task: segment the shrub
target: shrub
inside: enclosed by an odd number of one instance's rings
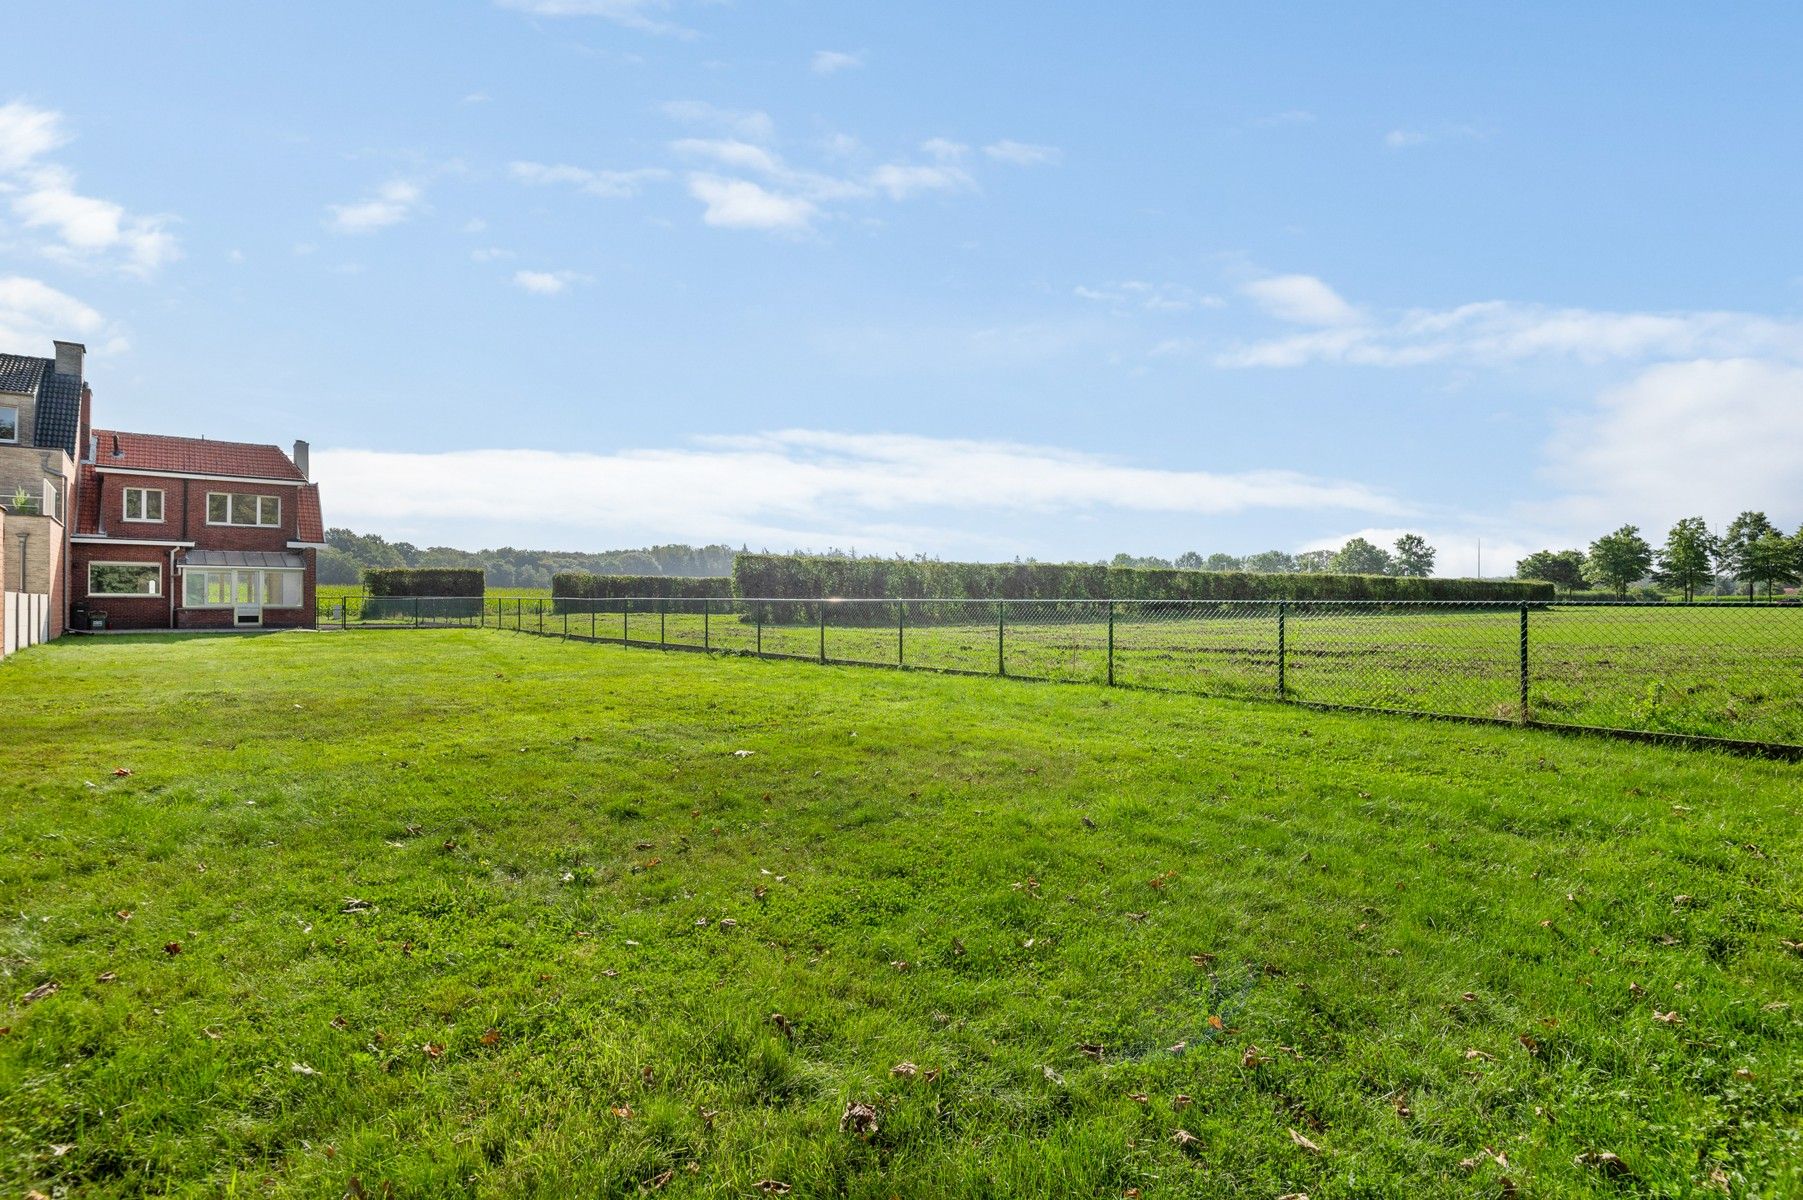
[[[553,612],[589,612],[594,606],[574,603],[581,600],[610,600],[632,598],[698,599],[725,598],[732,596],[732,579],[724,576],[690,577],[678,576],[608,575],[568,572],[554,575],[552,580]]]
[[[482,597],[485,591],[485,578],[483,570],[460,568],[370,568],[361,573],[366,594],[375,597]]]

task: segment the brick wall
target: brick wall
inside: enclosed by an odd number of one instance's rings
[[[79,543],[73,547],[73,569],[71,573],[71,603],[106,612],[110,628],[137,629],[166,629],[170,627],[170,594],[177,584],[169,572],[169,547],[118,545],[99,545]],[[138,563],[157,564],[162,567],[161,594],[157,596],[90,596],[88,592],[88,566],[92,563]]]

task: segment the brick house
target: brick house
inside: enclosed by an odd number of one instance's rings
[[[89,391],[81,378],[85,348],[76,343],[56,341],[54,358],[0,353],[0,508],[4,532],[0,534],[0,561],[4,561],[4,587],[0,592],[0,644],[6,651],[59,636],[63,632],[69,573],[68,521],[77,473],[76,458]]]
[[[36,362],[41,378],[56,377],[64,394],[72,381],[76,403],[48,410],[57,449],[69,462],[43,460],[46,479],[54,466],[62,470],[58,499],[60,551],[48,582],[58,634],[66,613],[86,629],[95,613],[105,613],[106,628],[138,630],[313,627],[316,613],[316,558],[325,540],[317,486],[309,480],[308,444],[296,441],[292,457],[276,446],[91,428],[91,392],[80,381],[81,347],[57,342],[57,360],[0,355],[0,373],[9,362]],[[42,442],[47,410],[41,402],[14,405],[0,386],[0,405],[33,410],[17,422]],[[0,492],[11,481],[0,463]],[[8,539],[18,518],[7,514]],[[5,408],[0,406],[0,433],[5,433]]]

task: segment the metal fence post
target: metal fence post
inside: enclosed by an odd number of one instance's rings
[[[568,640],[569,634],[569,613],[567,607],[563,610],[563,640]]]
[[[413,606],[414,626],[419,627],[421,623],[420,610],[420,596],[413,596]]]
[[[1525,601],[1520,604],[1519,617],[1519,702],[1520,708],[1519,719],[1524,725],[1530,721],[1529,704],[1529,605]]]
[[[668,603],[667,598],[660,600],[659,618],[660,616],[660,636],[659,640],[660,648],[664,647],[667,643],[666,630],[667,607]]]
[[[819,662],[823,664],[827,661],[826,654],[826,617],[827,607],[824,599],[820,605],[819,632],[819,650],[818,654]]]
[[[595,639],[596,633],[597,611],[593,601],[590,599],[591,607],[591,628],[590,639],[592,643]]]
[[[341,629],[348,629],[348,614],[350,598],[347,596],[342,599],[340,607],[341,623]]]
[[[1005,601],[997,600],[998,662],[998,675],[1006,676],[1005,661]]]
[[[1107,603],[1107,685],[1111,687],[1115,685],[1115,656],[1114,652],[1115,636],[1115,605],[1111,598]]]
[[[544,604],[541,597],[536,602],[538,633],[542,636],[544,629]]]
[[[754,617],[756,624],[756,652],[758,657],[762,658],[763,606],[760,601],[754,604]]]
[[[905,600],[898,600],[897,640],[898,658],[897,667],[905,666]]]
[[[624,647],[629,642],[629,620],[630,602],[622,599],[622,626],[621,643]]]
[[[711,600],[703,597],[704,651],[711,650]]]
[[[1277,693],[1279,700],[1287,697],[1287,602],[1279,601],[1277,607]]]

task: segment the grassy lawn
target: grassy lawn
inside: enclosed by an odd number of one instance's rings
[[[1150,693],[631,650],[477,630],[67,639],[0,664],[0,972],[0,1194],[373,1196],[768,1195],[783,1183],[797,1196],[1680,1196],[1803,1195],[1803,956],[1803,771],[1794,766],[1594,740]]]

